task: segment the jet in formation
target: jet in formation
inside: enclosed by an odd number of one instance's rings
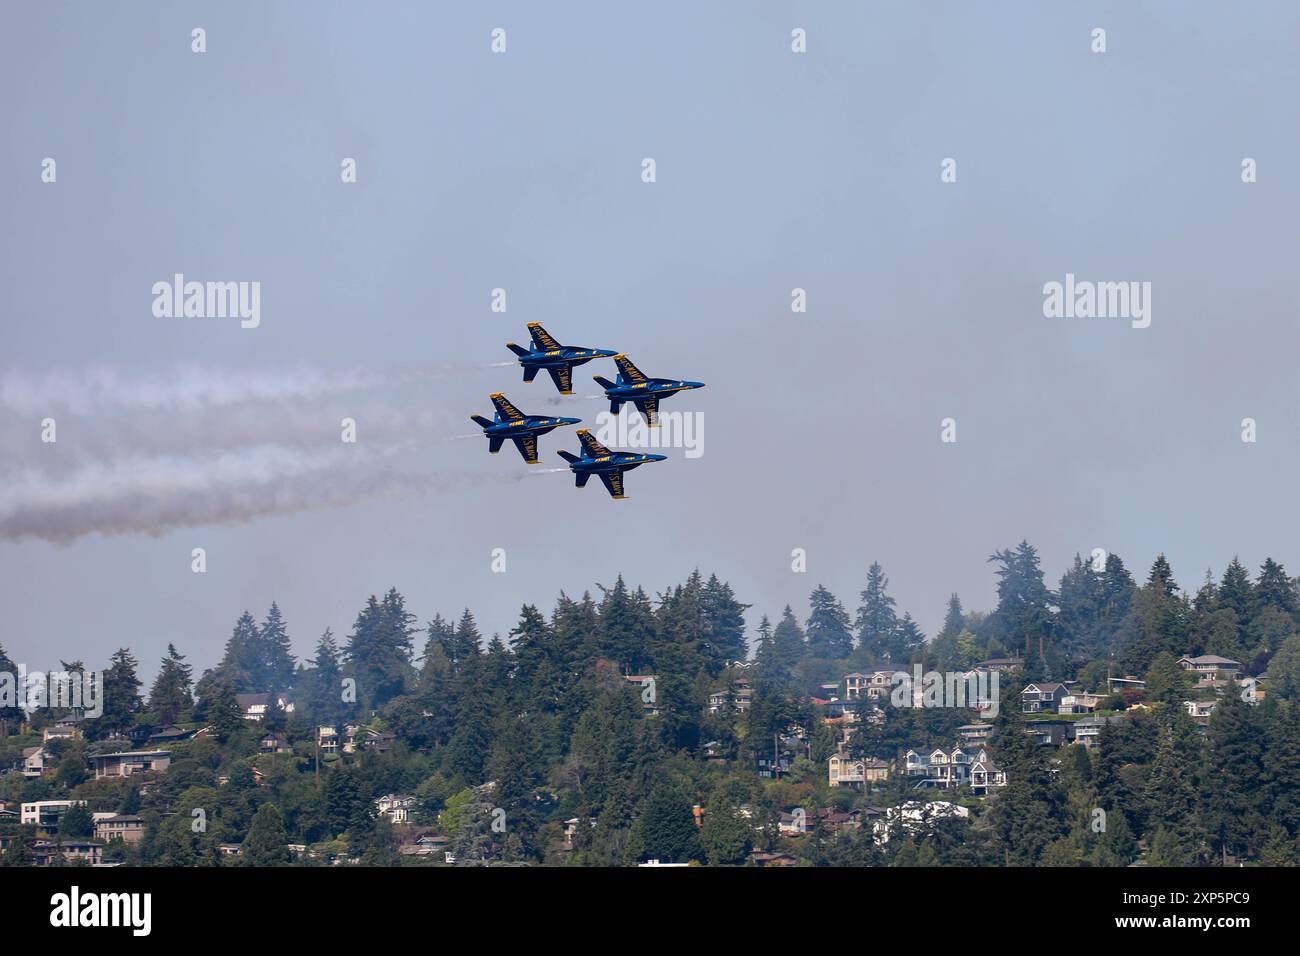
[[[641,413],[650,427],[658,427],[658,406],[661,399],[682,391],[704,387],[704,383],[660,378],[648,378],[623,354],[617,354],[613,357],[619,369],[616,383],[600,376],[594,376],[594,380],[604,388],[606,397],[611,401],[610,412],[617,415],[623,403],[631,401]]]
[[[493,420],[477,415],[470,415],[471,419],[482,428],[489,441],[489,451],[494,454],[498,453],[503,443],[508,439],[514,442],[525,462],[531,464],[538,464],[537,436],[545,434],[558,427],[577,424],[582,420],[577,418],[525,415],[506,399],[502,392],[489,395],[496,409]]]
[[[597,358],[611,357],[617,354],[614,350],[595,349],[578,346],[566,346],[559,344],[539,323],[531,322],[528,327],[532,341],[532,349],[527,349],[514,343],[507,343],[507,347],[516,355],[523,370],[523,382],[532,382],[540,369],[545,369],[550,375],[561,395],[572,395],[572,368]]]
[[[613,499],[624,499],[623,473],[646,463],[665,460],[667,456],[661,455],[614,451],[608,449],[595,439],[587,429],[581,429],[576,432],[582,447],[581,457],[562,450],[557,453],[565,460],[576,477],[576,487],[583,488],[592,475],[598,475]]]

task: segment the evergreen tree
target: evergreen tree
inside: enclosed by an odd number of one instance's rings
[[[646,857],[667,862],[688,862],[701,857],[701,850],[692,812],[692,803],[679,786],[667,781],[659,781],[639,805],[638,829]]]
[[[861,602],[855,622],[858,633],[859,647],[869,663],[876,663],[888,660],[888,650],[897,626],[894,597],[887,595],[888,580],[879,562],[873,562],[868,571],[867,583],[860,596]]]
[[[888,659],[900,667],[909,662],[925,646],[925,637],[909,613],[905,613],[888,644]]]
[[[816,658],[845,659],[853,652],[853,641],[849,617],[842,604],[825,588],[820,583],[810,596],[811,611],[806,627],[809,655]]]
[[[208,709],[208,718],[219,739],[226,741],[243,729],[244,721],[233,683],[225,682],[215,687],[215,695]]]
[[[656,626],[652,608],[644,592],[638,589],[634,592],[629,589],[620,575],[612,589],[603,589],[603,596],[599,609],[600,653],[634,674],[641,674],[649,663],[651,651],[656,639]]]
[[[229,683],[239,692],[257,692],[262,674],[258,658],[259,632],[255,620],[246,609],[238,619],[227,642],[222,660],[214,671],[212,684]],[[200,688],[200,695],[206,697],[208,689],[206,685]]]
[[[960,599],[954,592],[950,597],[947,607],[943,624],[939,632],[931,643],[930,650],[934,667],[940,671],[948,671],[967,666],[973,662],[962,658],[958,639],[964,628],[965,618]]]
[[[716,668],[744,658],[746,651],[744,611],[751,606],[738,602],[730,585],[719,581],[716,575],[711,575],[701,592],[701,603],[708,635],[704,657]]]
[[[103,712],[94,729],[106,735],[126,733],[133,725],[141,707],[139,692],[141,683],[136,674],[137,662],[127,648],[120,648],[112,655],[109,667],[103,672]]]
[[[1297,601],[1296,588],[1294,583],[1287,575],[1282,565],[1276,562],[1271,557],[1265,559],[1256,582],[1253,599],[1254,606],[1260,609],[1272,607],[1288,615],[1294,620],[1300,611]]]
[[[1262,778],[1262,736],[1249,707],[1234,693],[1224,693],[1216,706],[1206,731],[1207,767],[1201,794],[1202,824],[1212,848],[1226,864],[1227,855],[1244,856],[1249,850],[1259,848],[1253,837],[1260,829],[1262,803],[1259,783]]]
[[[255,660],[258,673],[258,691],[274,694],[289,689],[292,685],[296,664],[286,626],[277,603],[273,602],[257,635]]]
[[[1057,644],[1058,630],[1052,603],[1054,597],[1045,585],[1036,550],[1023,540],[1015,549],[1005,549],[990,556],[989,561],[996,564],[998,605],[991,620],[993,635],[1006,646],[1016,647],[1025,659],[1024,672],[1030,679],[1044,679],[1060,674],[1063,666],[1063,656]]]
[[[788,604],[783,611],[781,620],[777,625],[773,633],[771,643],[772,650],[769,660],[771,671],[762,675],[769,679],[779,681],[789,681],[794,667],[802,660],[807,650],[804,633]]]
[[[394,589],[390,589],[381,601],[371,594],[365,607],[358,615],[344,655],[356,679],[359,699],[373,706],[380,706],[405,690],[412,677],[411,662],[414,616],[406,610],[404,598]]]
[[[339,730],[347,709],[343,700],[343,678],[339,651],[331,630],[327,628],[322,634],[317,644],[311,668],[307,673],[308,697],[307,703],[309,713],[318,726],[334,727]]]
[[[284,866],[291,862],[292,856],[287,846],[288,838],[281,813],[273,803],[268,802],[262,804],[252,819],[247,836],[242,845],[240,861],[242,865],[255,867]]]
[[[150,691],[149,709],[163,725],[174,723],[182,713],[193,707],[191,666],[184,663],[185,657],[178,653],[174,645],[169,643],[158,674]]]

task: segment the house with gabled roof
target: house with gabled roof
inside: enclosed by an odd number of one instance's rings
[[[1007,780],[1005,771],[1001,769],[986,751],[981,750],[970,766],[969,783],[972,792],[977,795],[984,796],[992,789],[1006,786]]]
[[[863,757],[855,758],[845,752],[841,751],[832,755],[828,760],[828,782],[830,786],[846,786],[859,790],[868,783],[887,780],[889,771],[889,763],[878,758]]]
[[[1061,701],[1070,692],[1064,683],[1053,682],[1029,683],[1021,692],[1022,713],[1036,713],[1046,711],[1057,712]]]

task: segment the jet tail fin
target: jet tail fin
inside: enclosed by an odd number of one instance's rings
[[[566,462],[572,463],[579,460],[578,456],[564,450],[560,450],[557,452]]]
[[[508,348],[517,356],[523,356],[529,354],[528,350],[514,343],[506,343]]]
[[[469,416],[473,421],[484,428],[492,426],[496,423],[482,416],[476,414]]]
[[[617,387],[615,383],[601,376],[593,376],[594,381],[600,385],[603,388],[607,390]]]

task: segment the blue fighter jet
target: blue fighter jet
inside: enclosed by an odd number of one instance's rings
[[[611,402],[611,413],[617,415],[623,402],[632,402],[645,417],[649,427],[658,427],[658,405],[660,399],[681,391],[705,387],[703,382],[673,380],[660,378],[648,378],[623,354],[612,356],[620,369],[616,383],[595,375],[594,380],[604,388],[606,396]]]
[[[538,464],[537,437],[558,427],[581,423],[579,418],[529,416],[522,413],[500,393],[494,393],[489,396],[497,409],[493,421],[475,414],[469,417],[482,428],[489,441],[489,451],[494,454],[498,453],[504,441],[508,439],[513,440],[525,462],[531,464]]]
[[[665,460],[667,456],[655,454],[643,454],[627,452],[612,452],[596,440],[587,429],[581,429],[576,432],[583,449],[581,457],[562,450],[557,453],[568,463],[571,470],[576,476],[576,487],[583,488],[593,474],[598,475],[613,499],[623,499],[623,473],[645,463]]]
[[[617,353],[613,350],[591,349],[574,346],[562,346],[537,323],[527,323],[534,347],[530,350],[513,343],[506,344],[516,355],[524,371],[523,382],[532,382],[540,369],[545,369],[551,376],[560,394],[567,395],[572,394],[572,370],[574,366],[584,364],[596,358],[613,356]]]

